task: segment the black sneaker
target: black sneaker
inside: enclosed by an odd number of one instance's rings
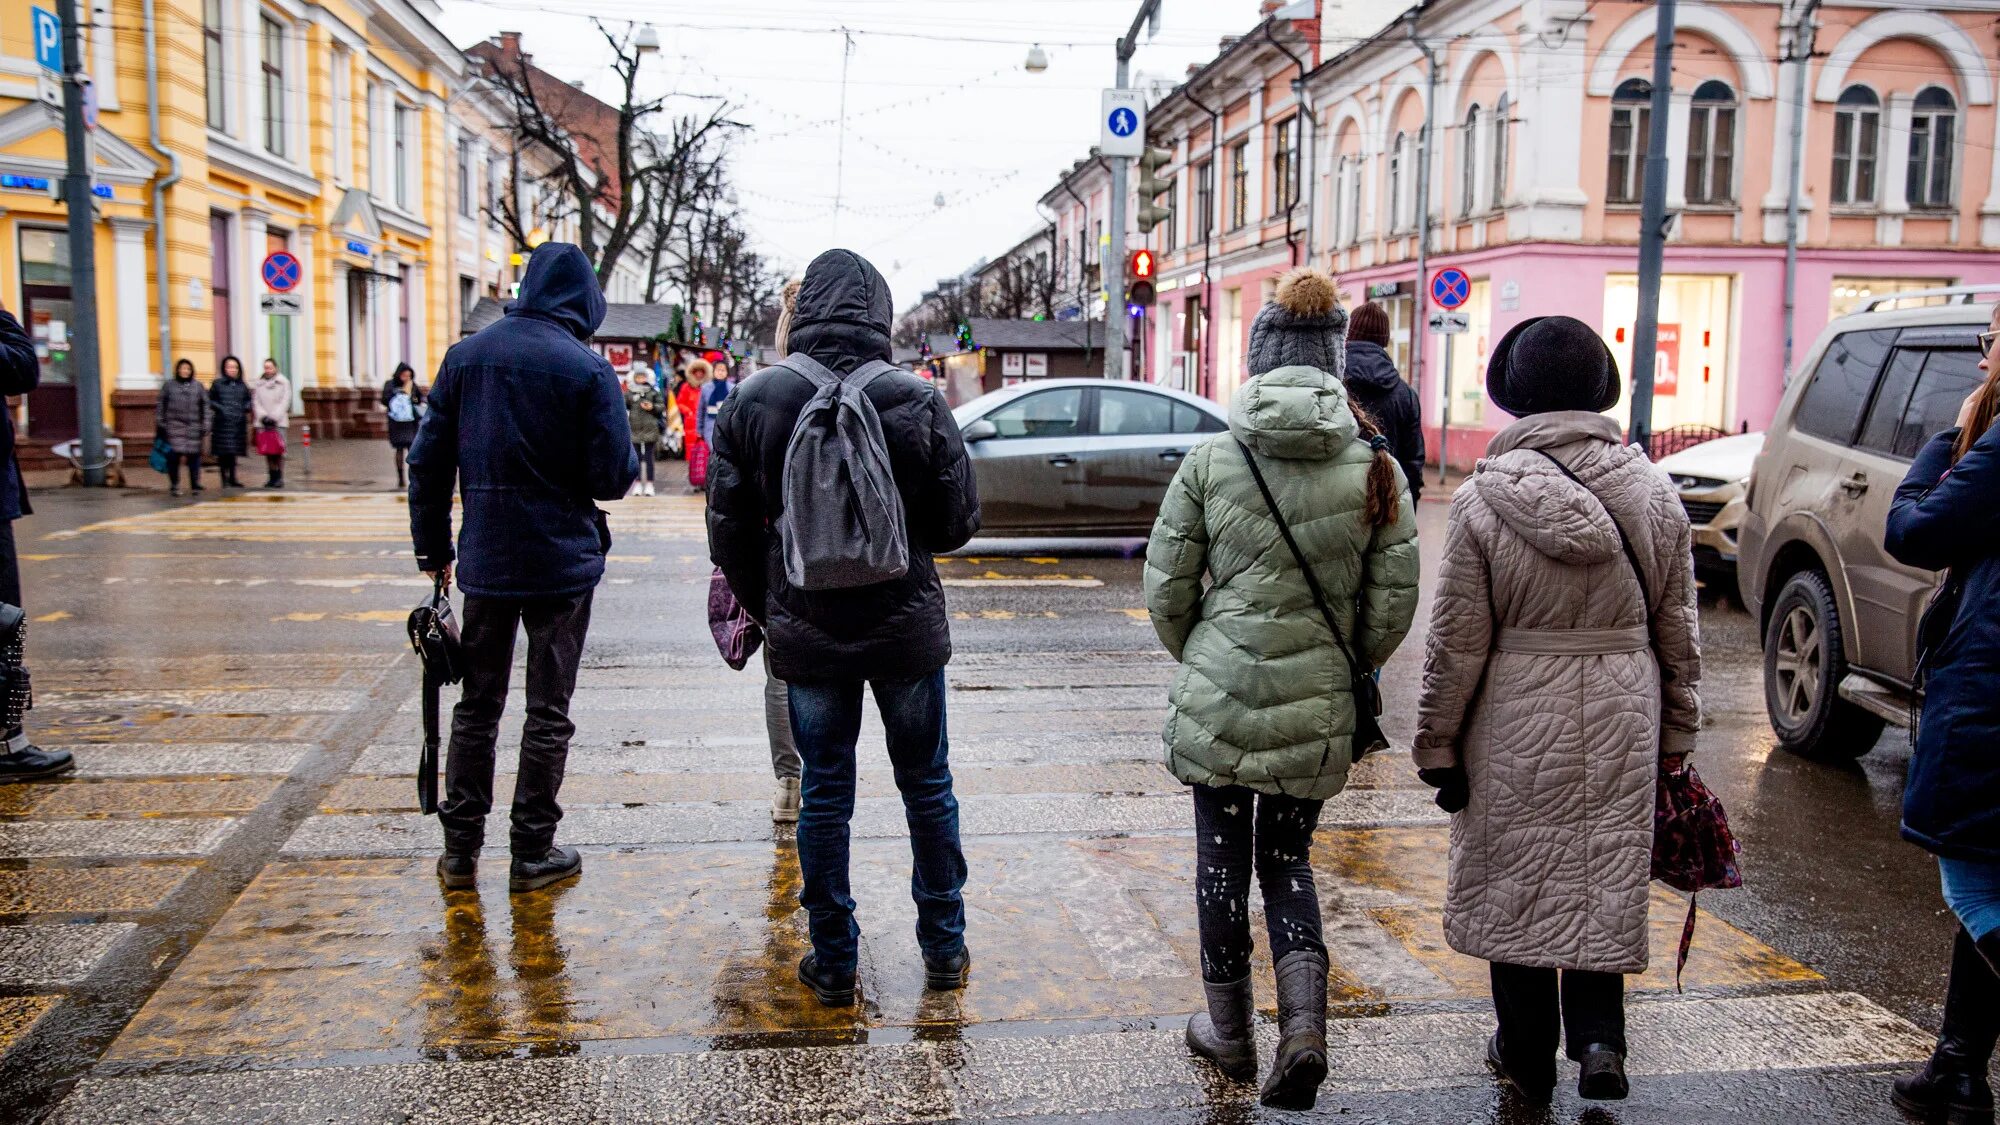
[[[924,955],[926,988],[930,990],[947,991],[962,989],[966,984],[969,974],[970,960],[968,951],[962,945],[956,952],[940,956]]]
[[[807,954],[799,963],[797,974],[799,980],[809,987],[823,1006],[832,1007],[845,1007],[854,1005],[856,994],[856,975],[851,971],[842,975],[823,971],[819,968],[815,954]]]
[[[1552,1059],[1549,1076],[1541,1081],[1525,1081],[1507,1067],[1501,1052],[1499,1032],[1495,1031],[1487,1045],[1486,1060],[1489,1067],[1505,1086],[1529,1106],[1547,1106],[1553,1101],[1554,1069]]]
[[[573,847],[554,845],[539,859],[529,860],[516,856],[511,863],[509,886],[511,892],[523,892],[538,889],[580,874],[582,863],[580,853]]]
[[[441,884],[446,891],[475,888],[478,862],[476,855],[454,855],[447,853],[438,858],[436,871]]]
[[[49,751],[30,745],[20,750],[0,755],[0,784],[32,781],[56,776],[74,769],[73,755],[67,751]]]
[[[1614,1047],[1604,1044],[1589,1044],[1583,1054],[1578,1084],[1579,1097],[1588,1100],[1623,1100],[1629,1096],[1629,1083],[1624,1068],[1624,1056]]]

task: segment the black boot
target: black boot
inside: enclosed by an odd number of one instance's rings
[[[458,855],[447,852],[437,861],[437,873],[441,884],[445,890],[471,889],[476,885],[477,867],[477,855]]]
[[[1987,1073],[2000,1031],[2000,977],[1963,927],[1956,936],[1949,973],[1942,1025],[1934,1054],[1917,1073],[1896,1079],[1892,1096],[1896,1106],[1920,1120],[1955,1125],[1992,1125],[1994,1102]]]
[[[955,953],[935,957],[927,953],[923,955],[925,970],[926,988],[935,991],[951,991],[964,988],[968,979],[970,963],[969,953],[962,944]]]
[[[1629,1083],[1624,1068],[1624,1057],[1615,1046],[1594,1043],[1587,1046],[1582,1053],[1578,1083],[1579,1096],[1587,1100],[1623,1100],[1629,1096]]]
[[[1313,950],[1296,950],[1281,957],[1275,968],[1280,1030],[1280,1038],[1272,1070],[1263,1087],[1259,1101],[1272,1108],[1300,1110],[1311,1109],[1328,1069],[1325,1036],[1328,962],[1324,954]]]
[[[821,969],[814,954],[808,954],[800,961],[797,971],[798,979],[809,987],[823,1006],[832,1007],[846,1007],[855,1004],[856,988],[856,975],[851,971],[844,974],[833,973]]]
[[[1203,981],[1207,1010],[1191,1016],[1187,1027],[1186,1041],[1190,1050],[1211,1062],[1233,1081],[1254,1082],[1257,1071],[1256,1049],[1252,1032],[1254,1005],[1251,977],[1247,973],[1241,980],[1219,984]]]
[[[1522,1101],[1531,1106],[1546,1106],[1552,1102],[1554,1065],[1552,1060],[1547,1064],[1548,1075],[1524,1076],[1515,1068],[1508,1065],[1502,1049],[1500,1033],[1496,1030],[1488,1041],[1486,1059],[1488,1066],[1506,1087],[1510,1088]]]
[[[27,744],[21,748],[0,754],[0,784],[31,781],[53,777],[72,770],[75,764],[71,753],[67,751],[49,751]]]
[[[574,847],[551,845],[542,857],[530,859],[517,855],[512,860],[509,885],[512,892],[530,891],[579,875],[582,866],[580,853]]]

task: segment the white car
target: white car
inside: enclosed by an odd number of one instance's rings
[[[1744,519],[1752,466],[1764,443],[1765,435],[1760,432],[1734,435],[1707,441],[1662,458],[1657,464],[1671,476],[1692,524],[1696,568],[1708,571],[1733,571],[1738,558],[1738,531]]]

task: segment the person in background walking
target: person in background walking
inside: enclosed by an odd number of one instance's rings
[[[1441,807],[1453,814],[1444,930],[1452,949],[1488,961],[1498,1029],[1487,1046],[1488,1063],[1522,1098],[1539,1106],[1552,1098],[1559,1041],[1581,1066],[1578,1091],[1587,1100],[1626,1097],[1623,977],[1647,968],[1650,864],[1657,778],[1693,750],[1700,725],[1701,658],[1689,522],[1670,480],[1604,415],[1621,397],[1616,361],[1594,329],[1571,317],[1530,317],[1507,333],[1492,352],[1486,389],[1497,406],[1520,419],[1494,438],[1483,461],[1453,498],[1431,619],[1413,758]]]
[[[180,496],[180,469],[186,465],[191,492],[199,493],[204,490],[200,477],[202,453],[209,433],[210,411],[206,390],[196,378],[193,362],[182,357],[175,364],[173,374],[160,388],[156,409],[156,426],[168,444],[168,473],[171,496]]]
[[[265,488],[280,489],[284,488],[284,468],[292,390],[289,380],[281,374],[275,361],[268,358],[263,361],[260,378],[252,387],[252,412],[259,434],[256,440],[259,451],[264,453],[268,472]]]
[[[1188,1046],[1239,1081],[1256,1078],[1248,894],[1253,867],[1262,887],[1282,1035],[1261,1099],[1275,1108],[1310,1109],[1328,1066],[1325,1035],[1328,961],[1309,850],[1324,801],[1343,790],[1355,752],[1356,704],[1342,646],[1377,667],[1396,650],[1415,616],[1419,570],[1414,509],[1383,440],[1348,405],[1341,378],[1345,312],[1338,307],[1333,279],[1317,269],[1287,273],[1251,328],[1249,368],[1256,375],[1233,396],[1230,434],[1195,447],[1175,474],[1148,545],[1144,580],[1149,613],[1162,643],[1181,666],[1172,686],[1164,738],[1169,771],[1192,788],[1197,841],[1197,904],[1206,1010],[1189,1021]],[[1286,537],[1289,526],[1346,641],[1337,641]],[[1268,503],[1256,473],[1270,485]]]
[[[387,413],[387,438],[392,448],[396,471],[398,488],[406,487],[406,456],[418,430],[420,416],[426,399],[426,393],[419,384],[413,368],[408,363],[399,363],[391,377],[382,388],[381,399]]]
[[[711,370],[708,360],[696,357],[689,360],[684,369],[682,383],[676,395],[676,405],[682,418],[684,448],[691,488],[698,492],[706,487],[709,451],[703,434],[701,401]]]
[[[1925,1121],[1990,1122],[1995,1106],[1987,1075],[2000,1033],[2000,755],[2000,699],[1993,670],[2000,667],[2000,426],[2000,376],[1992,358],[2000,327],[1998,306],[1989,331],[1980,337],[1986,379],[1963,403],[1955,427],[1937,435],[1921,450],[1891,504],[1885,544],[1889,553],[1907,565],[1946,572],[1944,583],[1919,629],[1919,681],[1925,692],[1904,794],[1902,835],[1938,857],[1944,899],[1958,922],[1946,986],[1942,1025],[1933,1055],[1918,1073],[1895,1080],[1893,1098],[1898,1106]]]
[[[248,425],[251,408],[251,390],[245,381],[241,362],[235,355],[224,356],[219,366],[218,374],[208,387],[208,399],[211,415],[210,449],[216,461],[220,484],[225,487],[243,487],[237,476],[237,461],[248,452]]]
[[[802,762],[792,733],[788,686],[773,670],[771,646],[765,645],[763,652],[765,677],[764,696],[767,737],[776,786],[772,803],[773,823],[796,823],[800,812]],[[782,356],[790,354],[790,332],[801,282],[796,279],[787,282],[782,291],[775,333],[775,351]]]
[[[25,615],[13,521],[32,513],[25,482],[17,463],[12,411],[0,411],[0,741],[0,784],[31,781],[58,775],[74,769],[73,755],[67,751],[45,751],[29,743],[24,724],[25,713],[31,702],[30,675],[24,661]],[[32,338],[10,312],[0,307],[0,396],[25,395],[38,387],[43,369]]]
[[[704,442],[711,442],[715,421],[733,386],[728,358],[719,358],[711,363],[711,375],[708,383],[704,386],[699,400],[702,438]]]
[[[741,604],[765,628],[774,674],[788,684],[792,731],[805,768],[797,840],[812,950],[799,964],[798,977],[828,1007],[854,1004],[859,939],[849,881],[849,826],[855,799],[856,753],[865,691],[873,690],[911,837],[918,940],[929,988],[960,989],[969,971],[962,890],[966,874],[949,766],[944,668],[951,656],[949,617],[932,554],[962,546],[980,526],[973,469],[950,410],[939,391],[903,370],[873,378],[861,389],[877,412],[906,521],[909,567],[901,578],[846,589],[801,591],[789,584],[784,548],[773,528],[783,516],[785,461],[790,438],[817,384],[786,368],[758,373],[727,400],[716,422],[708,521],[711,556]],[[831,249],[810,263],[797,296],[788,342],[791,349],[841,376],[890,357],[893,308],[889,285],[871,264],[851,251]]]
[[[1413,388],[1401,377],[1386,349],[1390,341],[1390,321],[1384,308],[1370,301],[1355,308],[1347,332],[1345,384],[1352,403],[1372,418],[1389,445],[1389,451],[1402,469],[1413,504],[1421,500],[1425,445],[1418,398]]]
[[[654,496],[655,463],[663,431],[662,426],[666,410],[664,397],[658,388],[652,385],[650,373],[645,367],[634,365],[629,376],[630,384],[625,393],[625,405],[634,448],[641,468],[641,479],[636,486],[637,495]]]
[[[582,869],[577,849],[553,843],[562,811],[557,799],[574,725],[567,716],[590,620],[593,593],[603,574],[611,534],[597,502],[620,499],[639,472],[618,380],[607,361],[585,345],[605,316],[606,303],[587,257],[571,243],[545,243],[532,253],[517,299],[501,319],[447,351],[408,459],[412,535],[419,568],[448,588],[456,556],[464,603],[462,629],[465,681],[453,715],[440,817],[446,844],[436,870],[445,889],[472,888],[493,796],[496,740],[507,697],[517,629],[527,631],[526,709],[512,809],[510,889],[523,892],[572,877]],[[457,554],[452,550],[451,519],[455,484],[462,508]]]

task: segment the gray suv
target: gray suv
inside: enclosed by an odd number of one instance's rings
[[[1761,623],[1766,707],[1781,746],[1795,753],[1828,760],[1852,759],[1870,751],[1888,723],[1906,724],[1915,702],[1912,686],[1918,621],[1939,577],[1889,558],[1883,546],[1888,507],[1914,456],[1930,436],[1953,425],[1961,402],[1980,380],[1977,337],[1990,322],[1994,298],[1993,286],[1898,294],[1835,322],[1824,331],[1785,393],[1754,465],[1740,541],[1738,584],[1744,602]],[[1924,307],[1880,309],[1910,298],[1932,302]]]

